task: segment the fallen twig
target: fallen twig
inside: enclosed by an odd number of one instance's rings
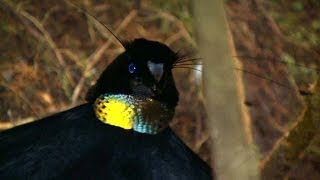
[[[41,36],[41,40],[45,40],[54,53],[59,62],[61,66],[61,67],[65,69],[66,76],[71,85],[74,86],[75,83],[68,68],[60,51],[57,47],[57,46],[51,37],[48,31],[46,30],[41,22],[33,16],[27,12],[20,8],[17,8],[12,4],[8,1],[2,1],[7,4],[8,7],[12,8],[13,12],[18,16],[22,16],[23,17],[32,23],[42,34],[43,35],[39,36],[41,34],[37,33],[36,32],[37,36],[35,36],[39,39]],[[34,35],[35,35],[35,33],[31,33]]]
[[[85,80],[93,68],[100,60],[105,51],[109,48],[113,41],[113,39],[109,38],[105,43],[87,58],[86,61],[88,63],[79,82],[74,89],[71,100],[72,100],[72,103],[75,103],[77,100],[79,96],[81,91],[82,91]],[[137,13],[137,11],[136,10],[132,10],[121,23],[117,29],[116,29],[114,34],[116,35],[120,33],[132,20],[132,19],[136,17]],[[92,18],[93,21],[97,21],[96,19]]]

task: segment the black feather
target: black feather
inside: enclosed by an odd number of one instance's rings
[[[93,102],[102,94],[107,92],[110,93],[114,93],[133,94],[133,88],[136,88],[131,86],[131,81],[133,81],[133,78],[138,78],[147,86],[151,89],[155,82],[147,69],[147,61],[152,61],[156,63],[164,63],[164,75],[163,80],[157,83],[157,89],[156,96],[152,97],[155,99],[168,104],[174,107],[176,106],[179,99],[178,96],[178,92],[175,86],[171,70],[177,58],[177,54],[173,52],[170,48],[163,44],[155,41],[146,40],[141,38],[133,41],[124,43],[126,51],[118,56],[106,69],[102,74],[94,86],[90,88],[85,99],[89,102]],[[137,64],[139,72],[133,77],[128,71],[128,65],[132,62]]]
[[[210,168],[191,151],[169,128],[160,134],[154,135],[150,135],[142,134],[104,124],[97,120],[92,110],[92,104],[85,104],[64,112],[45,118],[34,123],[27,124],[1,133],[0,138],[0,179],[16,179],[20,178],[31,179],[139,179],[210,179]]]
[[[94,114],[92,102],[100,95],[104,93],[125,94],[135,95],[135,86],[134,82],[138,80],[142,85],[153,90],[152,98],[156,99],[174,108],[178,101],[178,93],[174,83],[171,71],[173,64],[177,58],[174,52],[164,45],[158,42],[139,39],[125,45],[126,51],[117,57],[106,69],[96,83],[89,91],[87,97],[88,103],[34,122],[11,129],[0,133],[0,179],[130,179],[211,179],[211,169],[179,139],[170,128],[156,135],[141,134],[130,130],[126,130],[105,124],[98,120]],[[164,73],[162,78],[158,83],[153,79],[146,67],[147,61],[164,64]],[[135,62],[137,66],[137,72],[131,75],[128,71],[128,64]]]

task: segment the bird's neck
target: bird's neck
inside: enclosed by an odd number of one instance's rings
[[[174,108],[170,108],[166,105],[150,98],[138,97],[133,96],[129,95],[119,94],[116,95],[112,94],[105,94],[97,98],[94,104],[95,113],[98,119],[104,123],[107,124],[129,130],[132,129],[137,132],[151,134],[156,134],[164,129],[169,126],[169,122],[172,120],[174,113]]]

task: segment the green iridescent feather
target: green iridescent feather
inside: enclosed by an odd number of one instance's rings
[[[111,112],[117,111],[116,113],[117,115],[116,120],[122,121],[125,119],[129,118],[129,120],[132,124],[132,128],[124,127],[116,125],[125,129],[132,129],[137,132],[151,134],[156,134],[164,129],[169,126],[169,124],[173,117],[174,113],[174,109],[170,108],[163,103],[149,98],[120,94],[103,94],[96,100],[95,105],[95,112],[98,119],[107,124],[114,125],[114,124],[108,122],[108,113]],[[126,115],[128,117],[122,117]]]

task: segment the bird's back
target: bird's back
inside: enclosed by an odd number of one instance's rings
[[[24,178],[31,179],[47,179],[51,178],[62,179],[131,179],[211,179],[210,168],[187,147],[169,128],[162,132],[156,135],[141,134],[130,130],[126,130],[101,123],[95,116],[93,111],[92,104],[85,104],[63,112],[53,115],[37,122],[28,124],[0,133],[0,179]]]

